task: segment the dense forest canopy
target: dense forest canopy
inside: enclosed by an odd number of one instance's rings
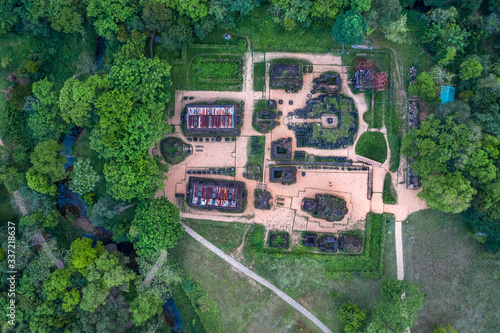
[[[183,235],[178,209],[164,198],[154,199],[155,192],[162,189],[167,166],[147,153],[171,128],[167,123],[166,106],[172,98],[169,88],[177,84],[171,80],[172,64],[152,53],[152,36],[158,36],[163,49],[180,53],[218,29],[236,32],[254,12],[264,13],[251,26],[254,34],[266,34],[259,25],[269,20],[283,27],[282,36],[301,36],[312,29],[330,37],[332,46],[361,44],[372,34],[379,34],[392,43],[405,43],[410,33],[431,56],[434,66],[421,72],[408,94],[418,96],[429,111],[429,117],[403,138],[402,153],[412,158],[423,187],[420,197],[432,208],[461,215],[489,251],[498,252],[500,248],[500,60],[500,0],[436,0],[118,0],[0,0],[0,88],[3,94],[0,103],[0,178],[2,198],[15,198],[18,207],[17,306],[16,326],[10,329],[5,317],[1,319],[2,331],[25,332],[138,332],[167,330],[167,324],[160,317],[162,304],[172,285],[180,281],[179,273],[168,263],[167,253]],[[412,322],[423,299],[413,285],[384,284],[384,301],[377,306],[369,327],[370,332],[397,331]],[[134,258],[119,251],[108,251],[102,244],[83,237],[71,227],[76,218],[71,211],[61,211],[56,204],[58,194],[66,185],[83,198],[92,225],[112,231],[114,243],[131,242],[138,256]],[[456,101],[442,105],[439,96],[440,85],[451,85],[457,88]],[[0,302],[5,309],[8,301],[7,260],[1,260],[2,284]],[[68,169],[65,137],[75,136],[76,163]],[[354,305],[346,304],[344,318],[365,319],[365,313]],[[413,297],[400,307],[392,289],[406,291]],[[156,262],[161,267],[151,282],[145,278]],[[104,59],[96,60],[96,46],[105,43]],[[391,315],[408,310],[406,320],[391,321]],[[2,233],[1,243],[3,251],[7,250],[8,236]]]

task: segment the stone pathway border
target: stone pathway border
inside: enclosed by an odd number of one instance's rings
[[[305,316],[321,329],[324,333],[332,333],[332,331],[302,305],[287,295],[282,291],[272,284],[233,258],[228,255],[208,241],[189,227],[183,223],[181,223],[188,234],[222,259],[246,275],[269,289]]]

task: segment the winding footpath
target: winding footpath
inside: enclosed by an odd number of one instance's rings
[[[183,223],[181,223],[188,234],[218,256],[235,268],[257,282],[269,289],[294,308],[305,316],[321,329],[324,333],[332,333],[332,331],[316,317],[304,307],[275,286],[233,258],[226,254],[189,227]]]

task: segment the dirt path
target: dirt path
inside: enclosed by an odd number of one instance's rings
[[[245,239],[246,235],[250,229],[250,227],[252,226],[248,225],[243,235],[242,240],[242,241],[239,247],[231,253],[231,256],[235,258],[236,259],[241,259],[242,251],[245,244]]]
[[[255,281],[266,287],[272,291],[282,299],[289,304],[319,327],[324,333],[332,333],[332,331],[303,306],[272,284],[236,260],[228,255],[208,241],[185,224],[181,223],[184,227],[187,233],[192,237],[229,264],[243,273]]]
[[[160,255],[159,257],[152,268],[151,268],[146,277],[142,283],[142,285],[147,286],[155,276],[159,269],[161,268],[167,257],[167,253],[164,249],[160,251]]]
[[[41,245],[42,249],[51,259],[56,267],[56,268],[60,269],[64,269],[65,267],[63,263],[60,259],[56,258],[52,251],[48,245],[43,235],[42,235],[38,233],[34,235],[34,237],[38,243],[39,244]]]

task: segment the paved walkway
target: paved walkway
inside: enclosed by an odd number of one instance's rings
[[[321,329],[324,333],[332,333],[332,331],[310,312],[304,307],[275,286],[239,262],[222,251],[185,224],[181,223],[189,235],[213,252],[225,261],[231,265],[257,282],[268,288],[293,307],[305,316]]]
[[[403,256],[402,235],[402,222],[400,221],[396,221],[395,224],[395,242],[396,248],[397,270],[397,279],[399,280],[403,280],[404,278],[404,267]]]

